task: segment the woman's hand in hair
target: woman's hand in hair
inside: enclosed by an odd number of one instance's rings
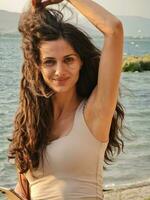
[[[64,0],[32,0],[32,8],[33,12],[36,8],[42,8],[52,4],[57,4],[63,1]]]
[[[32,11],[35,11],[36,8],[38,8],[42,7],[42,0],[32,0]]]

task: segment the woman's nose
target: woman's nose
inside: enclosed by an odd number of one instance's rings
[[[64,74],[64,66],[62,62],[58,63],[57,64],[55,70],[55,75],[59,75],[59,76]]]

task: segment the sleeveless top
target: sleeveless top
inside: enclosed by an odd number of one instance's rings
[[[33,171],[32,176],[29,170],[25,175],[30,185],[31,195],[31,199],[34,200],[84,200],[103,200],[103,173],[104,155],[108,142],[103,143],[96,139],[92,134],[88,128],[84,119],[83,112],[85,101],[84,99],[78,107],[75,114],[73,126],[70,132],[66,135],[54,140],[48,145],[44,154],[43,165],[40,163],[38,169]]]

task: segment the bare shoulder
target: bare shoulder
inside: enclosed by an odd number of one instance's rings
[[[109,134],[111,125],[112,117],[107,115],[107,113],[105,113],[105,109],[102,108],[101,102],[99,102],[96,98],[96,88],[95,88],[90,96],[87,101],[84,110],[84,117],[87,125],[89,129],[96,139],[104,143],[109,141]]]

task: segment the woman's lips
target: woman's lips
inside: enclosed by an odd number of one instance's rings
[[[70,78],[60,78],[58,79],[53,79],[56,83],[61,84],[67,83],[65,82]]]

